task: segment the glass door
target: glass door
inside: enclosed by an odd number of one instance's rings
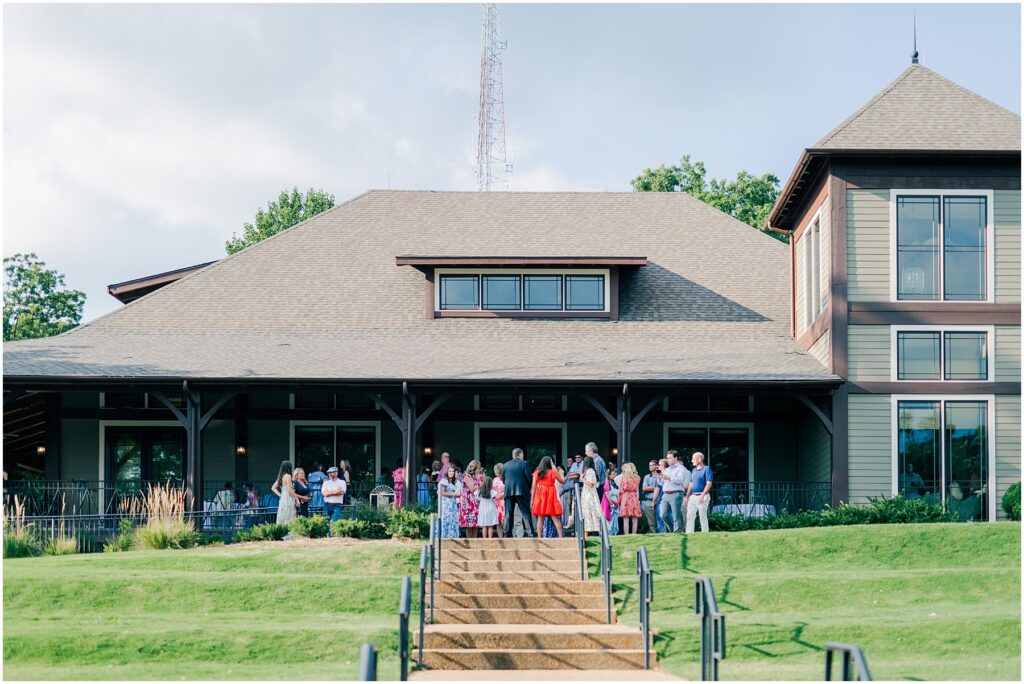
[[[141,492],[143,483],[152,482],[177,486],[183,482],[185,470],[185,432],[183,428],[171,426],[108,426],[105,433],[106,455],[106,481],[120,490]]]
[[[668,449],[677,451],[684,464],[690,469],[692,453],[699,451],[705,455],[705,463],[711,467],[716,482],[727,483],[746,483],[750,481],[750,427],[686,426],[684,427],[670,427],[668,435]]]
[[[544,456],[550,456],[556,466],[565,455],[561,455],[562,431],[557,428],[510,427],[508,428],[480,428],[480,452],[478,456],[482,463],[487,469],[489,474],[493,472],[493,466],[497,463],[504,463],[512,459],[512,449],[517,448],[523,449],[525,457],[531,468],[535,470]]]

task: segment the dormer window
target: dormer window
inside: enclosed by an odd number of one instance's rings
[[[607,270],[542,271],[520,272],[509,270],[470,273],[462,269],[438,269],[436,274],[437,286],[436,311],[553,312],[585,312],[608,313],[608,291],[610,278]]]

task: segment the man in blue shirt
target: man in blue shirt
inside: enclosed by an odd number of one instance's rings
[[[599,498],[603,494],[607,468],[604,459],[600,456],[596,443],[592,442],[588,442],[585,448],[585,454],[593,459],[598,482],[597,485]]]
[[[687,487],[688,503],[686,509],[686,526],[685,530],[687,534],[694,532],[695,516],[699,514],[702,532],[710,532],[707,519],[708,506],[710,502],[710,490],[712,486],[712,473],[710,468],[703,463],[704,455],[700,452],[695,452],[692,456],[692,463],[693,467],[690,473],[691,479]]]

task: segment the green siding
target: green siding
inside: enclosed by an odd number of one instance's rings
[[[869,301],[888,301],[890,297],[889,253],[890,193],[889,189],[879,190],[852,189],[847,191],[847,272],[848,302]]]
[[[853,503],[867,503],[868,497],[889,496],[892,490],[892,432],[890,395],[868,395],[850,394],[849,400],[848,441],[849,500]]]
[[[234,420],[212,420],[203,431],[203,447],[204,477],[207,482],[221,484],[226,481],[234,481],[235,477],[234,460]]]
[[[270,485],[276,477],[281,461],[289,459],[289,420],[250,420],[248,426],[249,447],[247,476],[249,481],[255,482],[261,493],[267,493]]]
[[[798,479],[803,482],[831,482],[831,438],[819,419],[808,411],[800,420],[797,430],[798,454]]]
[[[1001,382],[1021,382],[1021,328],[1017,326],[995,326],[995,343],[994,380]]]
[[[754,480],[761,482],[795,481],[798,477],[798,467],[796,455],[798,451],[794,426],[789,423],[757,423],[754,427]]]
[[[99,458],[99,421],[95,419],[63,419],[61,423],[60,477],[64,480],[76,480],[95,481],[100,479]]]
[[[1001,506],[1002,497],[1007,488],[1014,483],[1021,481],[1021,396],[998,395],[995,402],[995,465],[997,518],[1005,518]]]
[[[1019,190],[1000,190],[994,192],[993,212],[995,227],[995,252],[994,256],[995,302],[1000,303],[1021,302],[1021,196]]]
[[[891,340],[890,327],[886,325],[850,325],[849,329],[848,346],[849,379],[857,381],[889,381],[891,377]]]

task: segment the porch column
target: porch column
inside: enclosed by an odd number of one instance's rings
[[[403,383],[402,402],[402,456],[404,471],[405,502],[410,500],[410,494],[414,495],[415,471],[416,419],[416,397],[408,388],[407,384]]]
[[[203,512],[203,471],[202,448],[201,407],[201,396],[198,392],[185,388],[186,413],[186,432],[187,452],[185,486],[185,502],[186,510],[194,512]]]
[[[44,474],[46,481],[55,481],[60,479],[61,425],[61,416],[62,396],[60,392],[54,392],[46,397],[46,416],[45,423],[46,427],[45,440]]]
[[[617,424],[615,428],[617,440],[618,461],[620,468],[622,464],[630,461],[631,439],[632,430],[630,429],[631,409],[631,399],[628,385],[624,385],[622,393],[616,398],[617,416]]]

